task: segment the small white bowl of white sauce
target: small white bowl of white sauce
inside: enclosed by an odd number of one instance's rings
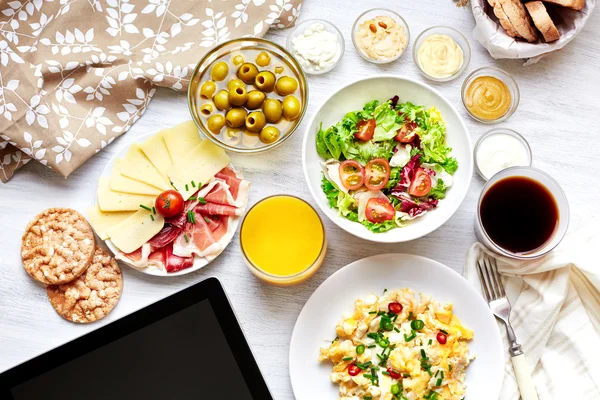
[[[305,73],[312,74],[323,74],[333,69],[342,57],[345,48],[343,36],[337,27],[327,21],[318,19],[310,19],[297,24],[295,28],[288,37],[286,46],[289,52],[292,53],[302,67]]]
[[[474,156],[476,168],[480,176],[486,181],[499,172],[509,167],[522,166],[530,167],[532,163],[532,151],[526,139],[516,131],[505,128],[497,128],[487,132],[480,137],[476,143],[474,149]]]

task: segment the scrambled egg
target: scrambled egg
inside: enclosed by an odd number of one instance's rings
[[[421,293],[419,302],[412,290],[405,288],[386,292],[381,298],[372,295],[356,300],[353,313],[342,318],[336,326],[337,338],[327,347],[321,347],[319,361],[329,360],[333,363],[332,382],[339,384],[340,400],[461,400],[465,395],[465,370],[474,356],[469,355],[467,341],[473,338],[473,331],[463,326],[458,318],[453,314],[451,302],[444,305]]]

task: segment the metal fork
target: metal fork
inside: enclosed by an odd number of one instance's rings
[[[522,400],[538,400],[538,396],[534,386],[531,374],[531,369],[526,360],[520,344],[518,344],[514,331],[510,323],[510,318],[511,306],[508,300],[498,271],[496,259],[484,256],[477,261],[477,269],[485,297],[493,314],[505,324],[510,346],[509,350],[513,366],[521,395]]]

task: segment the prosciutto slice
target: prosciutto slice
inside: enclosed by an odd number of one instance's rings
[[[192,223],[188,222],[180,235],[174,242],[173,247],[174,254],[181,257],[189,257],[195,254],[201,257],[222,251],[223,247],[220,243],[217,243],[208,225],[200,212],[194,210],[196,222]]]
[[[230,216],[238,216],[242,215],[243,211],[242,209],[227,205],[218,204],[214,203],[207,203],[205,204],[198,204],[194,210],[198,212],[206,215],[210,215],[215,216],[213,215]]]
[[[227,167],[216,174],[215,178],[222,180],[229,186],[229,190],[232,196],[235,201],[234,205],[237,207],[241,207],[245,206],[247,200],[250,183],[249,181],[243,179],[243,177],[241,174],[229,167]]]
[[[224,181],[220,179],[214,179],[218,182],[214,187],[204,198],[207,202],[226,205],[236,206],[236,203],[230,191],[230,186]]]
[[[173,254],[173,244],[171,243],[167,245],[158,249],[152,253],[149,257],[149,261],[159,265],[163,268],[169,273],[175,272],[191,267],[194,263],[194,256],[186,257],[180,257]]]
[[[147,243],[156,248],[161,248],[171,243],[178,237],[182,229],[170,224],[165,224],[162,230],[158,233],[151,239]]]

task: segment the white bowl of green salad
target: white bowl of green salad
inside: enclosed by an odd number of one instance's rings
[[[443,225],[456,211],[466,195],[473,172],[472,148],[467,128],[456,109],[437,91],[428,85],[406,77],[393,75],[378,75],[352,82],[333,93],[314,114],[305,134],[303,145],[303,169],[310,190],[319,207],[337,225],[355,236],[376,242],[391,243],[410,241],[426,235]]]

